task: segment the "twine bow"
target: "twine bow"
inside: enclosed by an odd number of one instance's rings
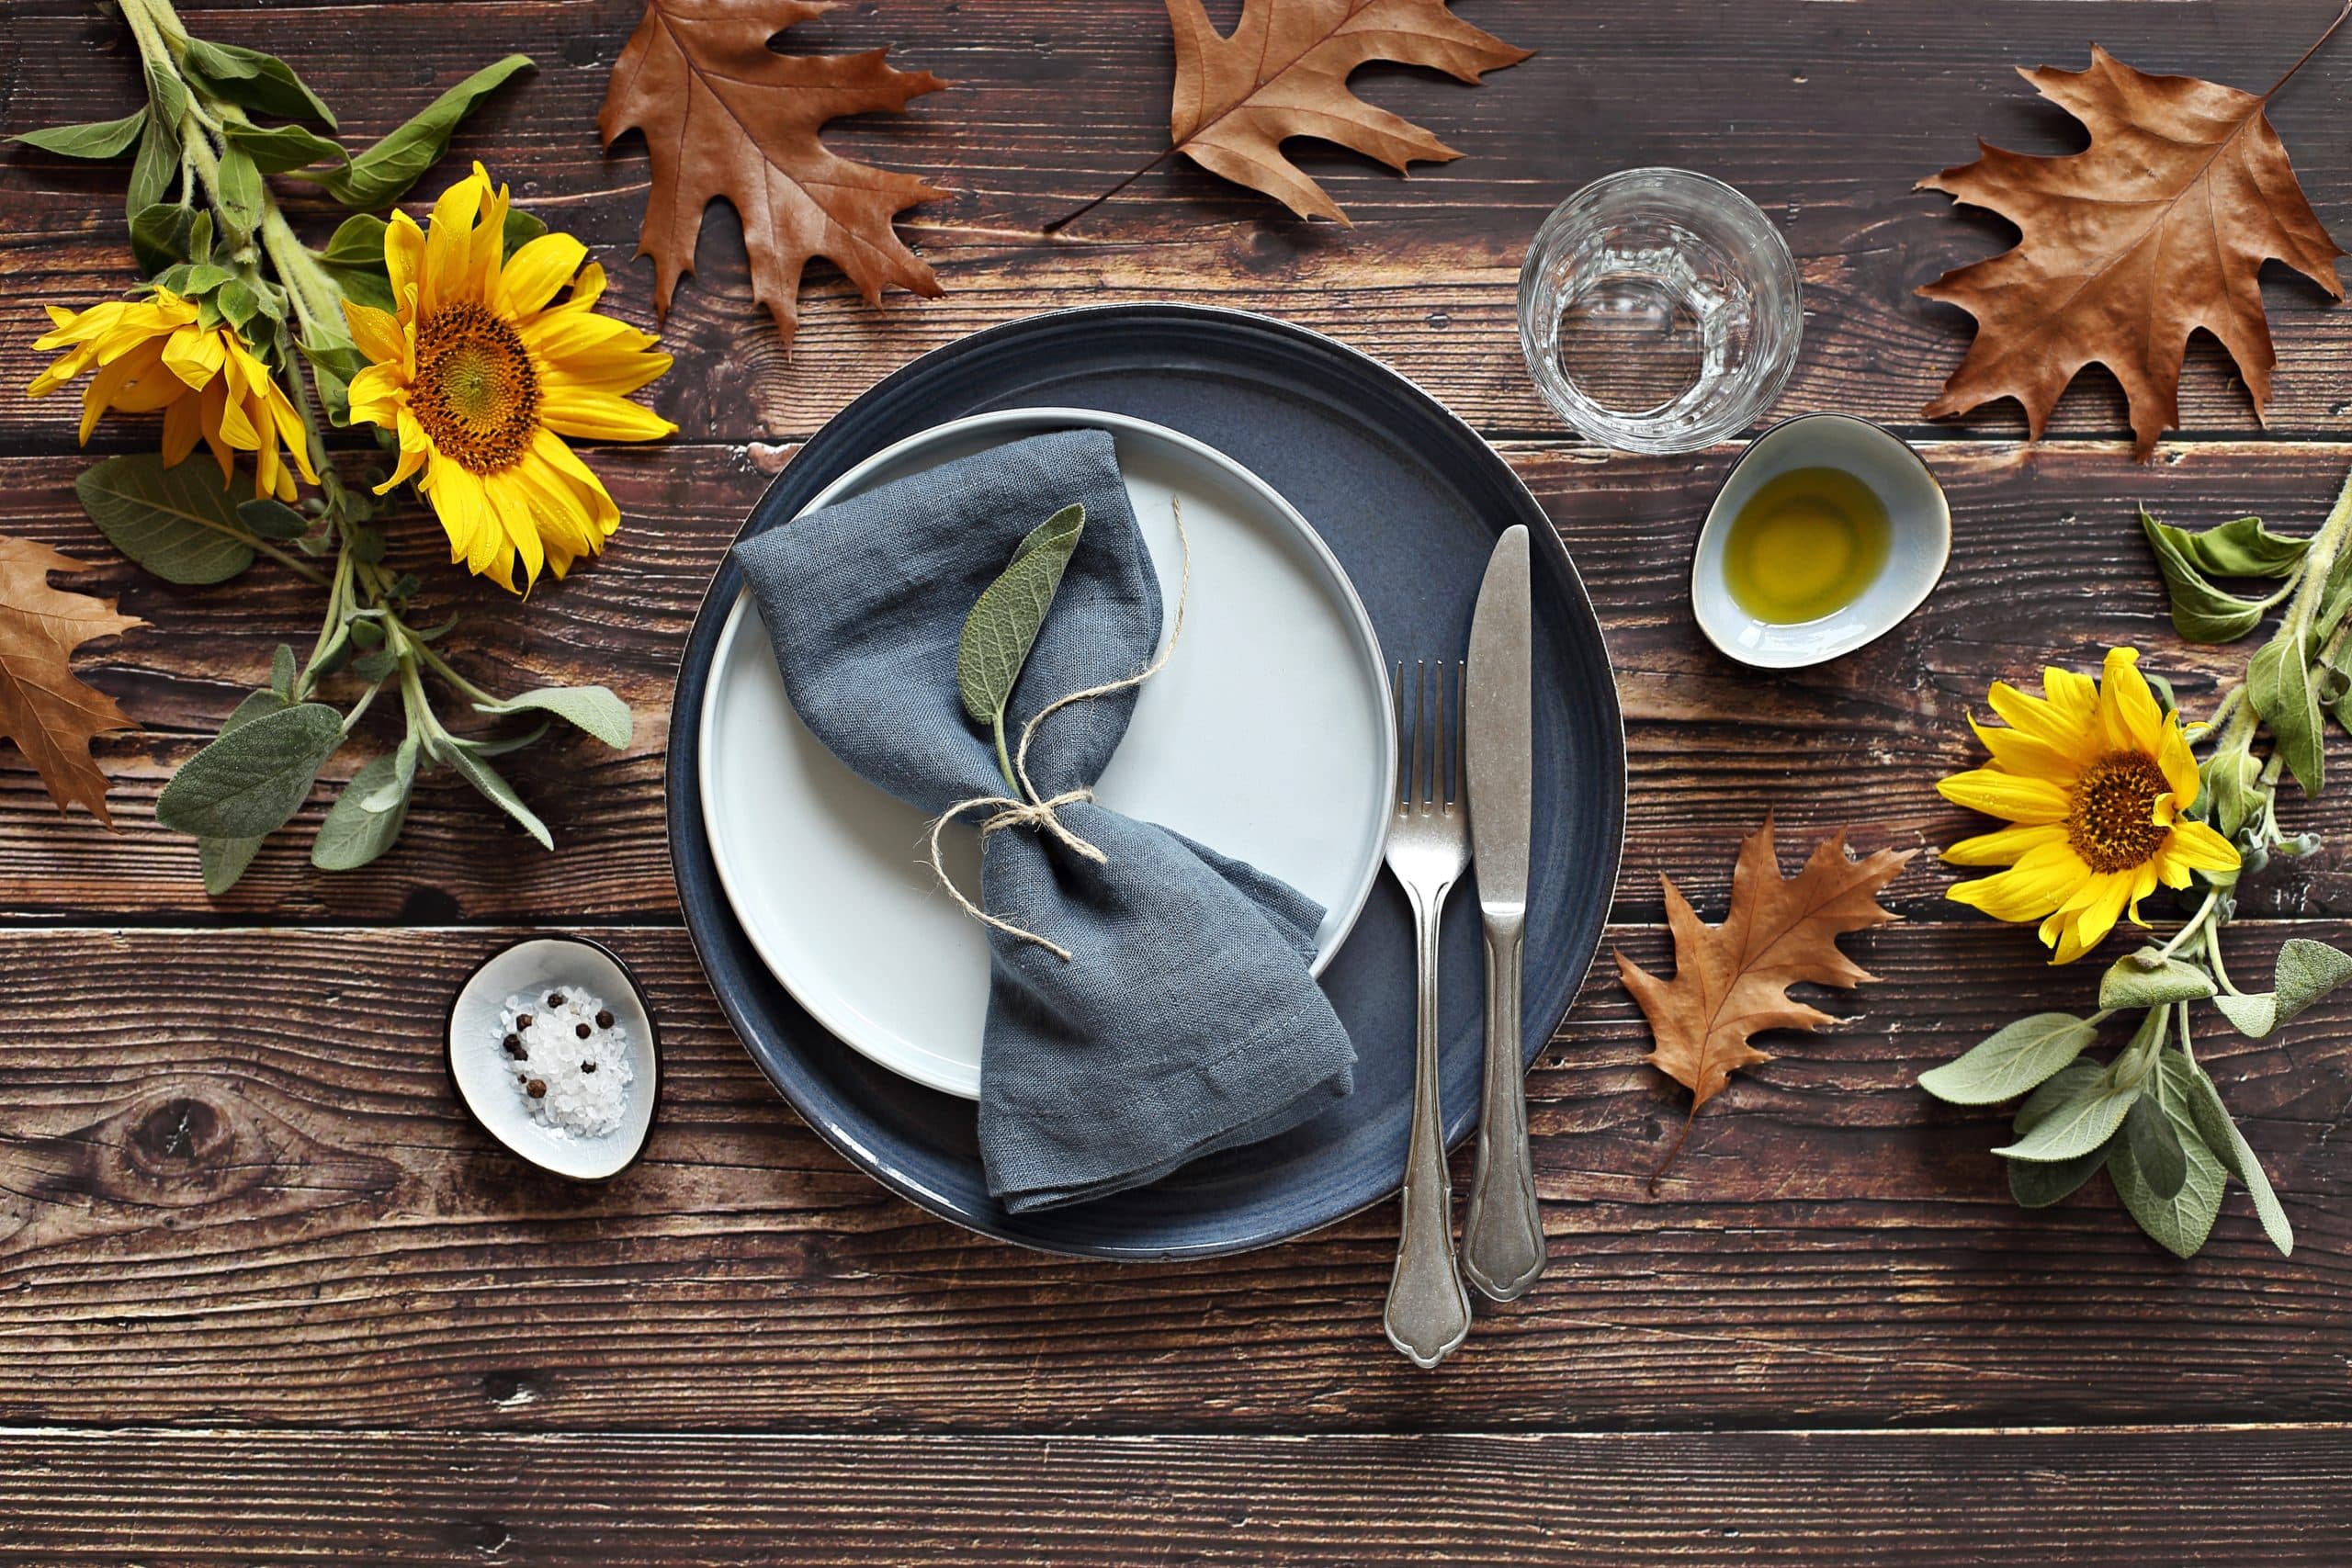
[[[1109,862],[1102,850],[1069,828],[1057,815],[1062,807],[1093,800],[1092,789],[1080,787],[1041,798],[1030,777],[1025,761],[1035,733],[1046,719],[1066,707],[1142,685],[1166,666],[1182,635],[1189,592],[1192,560],[1179,500],[1171,495],[1170,505],[1183,558],[1177,606],[1168,643],[1147,666],[1130,676],[1068,694],[1039,710],[1024,725],[1012,760],[1021,796],[978,795],[951,806],[932,822],[929,838],[931,863],[938,881],[967,914],[1018,940],[1040,946],[1066,963],[1073,956],[1069,949],[1039,934],[991,914],[958,889],[944,866],[942,841],[945,827],[974,810],[994,808],[979,825],[981,838],[1015,827],[1032,827],[1049,834],[1073,853],[1100,865]]]

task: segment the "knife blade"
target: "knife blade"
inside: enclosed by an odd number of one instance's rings
[[[1482,582],[1473,616],[1464,700],[1465,763],[1476,871],[1485,930],[1487,984],[1487,1041],[1476,1162],[1464,1224],[1463,1265],[1470,1280],[1491,1298],[1507,1301],[1524,1293],[1545,1266],[1547,1253],[1532,1179],[1524,1100],[1521,979],[1532,818],[1532,586],[1531,542],[1527,526],[1514,524],[1498,539]]]

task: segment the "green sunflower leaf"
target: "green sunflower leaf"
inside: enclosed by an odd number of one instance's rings
[[[231,122],[223,131],[229,143],[243,152],[262,175],[288,173],[324,162],[347,163],[349,157],[339,144],[296,125],[262,128]]]
[[[336,118],[285,62],[274,56],[240,46],[188,39],[182,67],[196,75],[210,96],[249,109],[293,119],[313,119],[333,130],[338,129]]]
[[[2233,595],[2214,585],[2208,578],[2194,547],[2197,537],[2156,521],[2143,509],[2139,518],[2165,581],[2175,626],[2189,641],[2207,643],[2229,642],[2245,635],[2258,625],[2267,607],[2261,603]]]
[[[64,156],[87,160],[108,160],[120,155],[143,135],[149,121],[149,110],[143,107],[120,119],[52,127],[17,134],[7,140]]]
[[[399,197],[440,158],[456,129],[481,100],[514,75],[534,64],[527,55],[514,54],[477,72],[446,92],[403,125],[352,158],[348,165],[322,174],[307,174],[349,209],[364,210],[381,209]]]
[[[2270,727],[2280,756],[2307,796],[2317,796],[2324,785],[2324,761],[2321,715],[2301,633],[2290,623],[2251,658],[2248,668],[2247,692],[2256,712]]]

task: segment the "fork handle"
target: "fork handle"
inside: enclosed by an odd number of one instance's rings
[[[1463,1265],[1472,1283],[1491,1299],[1509,1302],[1524,1293],[1545,1268],[1547,1252],[1533,1181],[1526,1117],[1521,1029],[1522,922],[1489,915],[1486,921],[1487,1005],[1482,1104],[1475,1173],[1464,1229]]]
[[[1439,921],[1446,888],[1425,895],[1413,893],[1419,972],[1414,1099],[1402,1192],[1400,1243],[1384,1316],[1384,1326],[1393,1345],[1419,1368],[1433,1369],[1465,1340],[1471,1323],[1470,1301],[1456,1269],[1451,1233],[1451,1185],[1442,1132],[1439,1073],[1438,976]]]

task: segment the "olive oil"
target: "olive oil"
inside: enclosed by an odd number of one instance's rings
[[[1784,625],[1819,620],[1858,601],[1878,576],[1887,562],[1891,528],[1887,508],[1871,487],[1850,473],[1828,466],[1791,469],[1762,484],[1732,518],[1724,543],[1724,576],[1729,592],[1740,607],[1761,622]]]

